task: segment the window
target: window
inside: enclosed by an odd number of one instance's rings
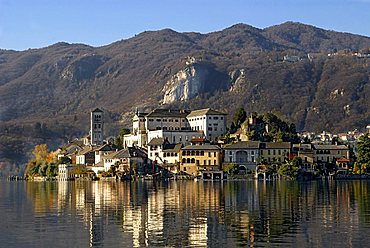
[[[223,117],[220,117],[221,120],[223,120]]]
[[[160,122],[162,120],[160,119],[156,119],[157,122]]]
[[[204,160],[203,163],[205,166],[207,164],[207,160]]]
[[[149,122],[153,122],[155,120],[153,119],[149,119]]]
[[[195,158],[192,158],[191,161],[191,163],[195,163]]]
[[[270,155],[270,150],[268,150],[268,155]]]
[[[176,118],[175,122],[179,122]]]
[[[232,155],[232,151],[229,151],[229,155]]]
[[[164,119],[161,121],[166,122],[167,122],[167,119]]]
[[[197,149],[196,154],[196,156],[199,156],[199,151]]]
[[[214,127],[214,131],[217,131],[217,127]]]
[[[210,127],[209,126],[208,131],[212,131],[212,127]]]
[[[182,163],[186,163],[186,159],[184,157],[182,160]]]
[[[186,162],[187,160],[187,163],[190,163],[191,159],[190,161],[190,158],[187,158]]]
[[[214,152],[214,157],[216,157],[216,152]]]
[[[201,151],[200,154],[202,156],[204,156],[204,151]]]
[[[254,151],[252,149],[251,154],[252,155],[254,155]]]
[[[278,150],[278,154],[281,155],[281,150]]]
[[[195,151],[193,149],[191,152],[192,157],[193,156],[195,156]]]
[[[214,160],[214,165],[217,165],[216,160]]]
[[[211,157],[211,152],[208,152],[208,157]]]
[[[214,120],[218,120],[220,118],[216,117],[213,117]]]

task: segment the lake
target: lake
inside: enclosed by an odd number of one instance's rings
[[[284,181],[247,181],[213,182],[178,181],[160,182],[145,181],[135,182],[94,182],[84,181],[52,182],[0,181],[0,247],[231,247],[245,246],[256,247],[364,247],[370,243],[370,181],[329,181],[322,180],[306,182]]]

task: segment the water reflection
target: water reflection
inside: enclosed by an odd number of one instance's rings
[[[259,246],[360,246],[370,241],[370,226],[369,181],[322,181],[302,183],[281,181],[275,182],[260,182],[256,181],[238,182],[208,182],[176,181],[156,183],[152,182],[77,182],[0,182],[0,217],[8,224],[0,226],[0,243],[9,246],[88,246],[92,247],[107,246],[142,247],[182,247]]]

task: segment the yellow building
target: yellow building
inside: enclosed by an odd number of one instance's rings
[[[222,158],[221,148],[219,146],[206,144],[207,145],[189,145],[181,149],[181,155],[180,159],[181,161],[180,170],[195,176],[199,175],[201,171],[205,171],[220,170]]]
[[[269,164],[274,163],[282,163],[286,160],[288,160],[291,147],[291,143],[289,142],[264,142],[260,144],[260,160],[264,162]]]

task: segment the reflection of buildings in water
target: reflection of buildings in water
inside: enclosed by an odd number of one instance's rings
[[[206,217],[199,217],[197,218],[193,218],[191,219],[189,225],[190,223],[188,234],[189,245],[192,246],[207,246],[208,235],[207,234],[208,226]]]
[[[133,240],[133,246],[136,247],[143,246],[154,245],[161,240],[163,240],[163,229],[164,225],[163,221],[165,200],[163,190],[149,192],[146,202],[142,202],[142,205],[138,206],[132,207],[128,204],[124,206],[123,212],[122,227],[124,232],[131,232]],[[145,188],[152,185],[145,182]],[[134,185],[135,190],[138,185]],[[132,195],[133,198],[138,196]],[[138,199],[132,199],[135,201]]]
[[[57,184],[57,206],[58,214],[62,213],[62,210],[63,212],[65,206],[69,203],[70,199],[69,188],[69,182],[67,181],[58,181]]]

